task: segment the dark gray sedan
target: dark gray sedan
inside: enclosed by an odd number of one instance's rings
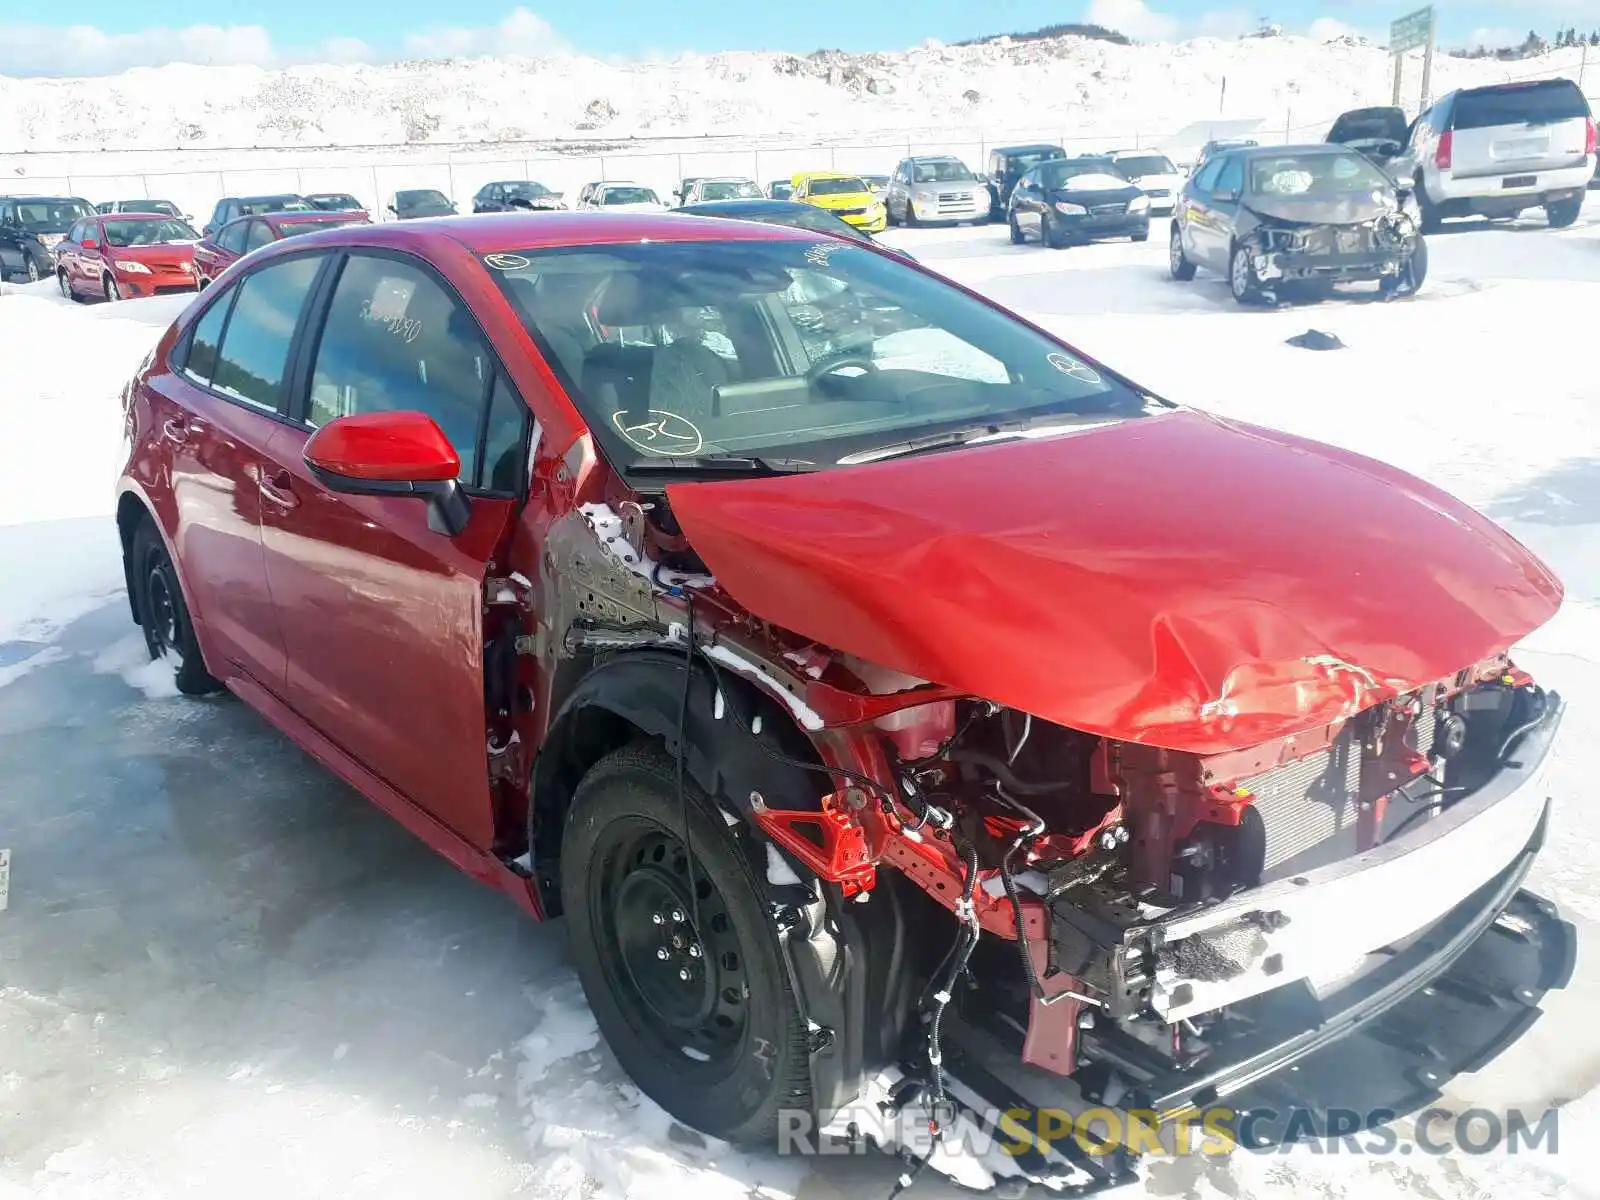
[[[1170,232],[1169,261],[1173,278],[1187,282],[1201,267],[1226,276],[1235,299],[1243,304],[1275,299],[1286,290],[1325,288],[1351,282],[1376,282],[1386,295],[1410,294],[1420,288],[1427,272],[1427,248],[1414,216],[1407,211],[1408,192],[1359,152],[1337,145],[1253,147],[1219,154],[1189,180],[1175,212]]]
[[[1021,244],[1032,237],[1053,249],[1105,238],[1128,237],[1139,243],[1148,239],[1150,202],[1143,190],[1125,177],[1109,157],[1082,157],[1044,162],[1030,169],[1018,181],[1009,199],[1007,216],[1012,244]]]

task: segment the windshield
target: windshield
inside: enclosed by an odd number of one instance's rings
[[[752,182],[742,181],[709,181],[700,185],[699,193],[703,200],[720,200],[759,197],[761,193],[759,187]]]
[[[518,182],[502,184],[505,196],[509,199],[522,199],[531,200],[543,198],[552,195],[551,190],[538,182]]]
[[[96,215],[94,211],[86,202],[69,199],[41,199],[16,201],[17,217],[23,229],[33,233],[65,233],[76,220]]]
[[[1590,115],[1589,106],[1576,84],[1569,80],[1561,79],[1498,86],[1475,91],[1463,91],[1457,96],[1452,115],[1451,128],[1460,131],[1507,125],[1546,124],[1564,120],[1582,119]]]
[[[436,190],[425,189],[400,191],[396,195],[396,207],[405,208],[432,207],[448,207],[450,202],[442,193]]]
[[[298,196],[278,196],[274,197],[257,197],[240,201],[239,208],[240,215],[254,215],[266,213],[290,211],[311,211],[311,206]]]
[[[771,198],[778,199],[785,199],[791,196],[793,191],[792,184],[787,181],[776,181],[769,185],[768,191]]]
[[[830,465],[843,457],[925,435],[1012,420],[1054,424],[1141,416],[1145,400],[1063,346],[960,290],[866,247],[840,241],[781,240],[630,243],[492,255],[486,265],[615,462],[622,465],[661,456],[774,455]]]
[[[1393,185],[1370,160],[1354,152],[1275,155],[1257,157],[1249,163],[1251,192],[1257,195],[1281,197],[1328,198],[1378,190],[1388,191]]]
[[[352,210],[361,208],[359,202],[353,197],[347,194],[319,194],[307,198],[313,207],[327,211]]]
[[[1065,151],[1054,148],[1047,148],[1008,155],[1006,161],[1007,169],[1014,174],[1021,174],[1042,162],[1065,158]]]
[[[194,242],[201,236],[184,221],[172,219],[148,220],[123,220],[107,219],[102,222],[106,244],[120,248]]]
[[[809,195],[847,195],[858,194],[869,191],[860,177],[841,177],[839,178],[825,178],[812,180],[809,186]]]
[[[977,178],[962,162],[951,160],[949,161],[923,162],[914,164],[913,173],[913,182],[918,183],[972,182]]]
[[[159,200],[133,200],[121,202],[119,206],[120,211],[132,213],[145,213],[160,214],[178,217],[182,215],[173,203]]]
[[[646,204],[660,204],[659,200],[655,192],[649,188],[631,186],[627,187],[609,187],[604,190],[601,197],[601,205]]]
[[[1074,159],[1048,163],[1040,168],[1038,173],[1041,185],[1045,188],[1111,188],[1127,186],[1128,182],[1118,165],[1109,159]]]
[[[1115,161],[1115,165],[1120,172],[1130,178],[1179,173],[1170,159],[1162,155],[1120,156]]]

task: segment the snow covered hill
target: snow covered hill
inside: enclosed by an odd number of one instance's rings
[[[1318,137],[1336,114],[1356,104],[1388,102],[1391,61],[1381,47],[1280,37],[1123,46],[1075,37],[954,47],[930,44],[904,52],[871,54],[738,52],[619,63],[575,56],[293,67],[281,70],[177,65],[88,79],[0,79],[0,152],[384,145],[581,138],[600,142],[643,137],[818,135],[843,133],[1064,128],[1122,141],[1135,131],[1174,131],[1190,121],[1230,116],[1261,117],[1267,129]],[[1458,85],[1579,71],[1579,50],[1513,63],[1440,58],[1435,69],[1435,94]],[[1414,104],[1419,71],[1413,63],[1407,94]]]

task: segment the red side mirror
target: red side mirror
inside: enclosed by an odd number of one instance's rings
[[[429,528],[454,537],[466,528],[470,515],[470,500],[458,481],[461,465],[458,453],[432,418],[416,410],[354,414],[334,419],[315,432],[304,446],[303,459],[313,474],[329,490],[352,495],[412,496],[428,500]]]
[[[85,238],[80,244],[83,249],[92,250],[99,248],[99,243],[97,239],[89,238]]]
[[[368,412],[337,418],[315,432],[304,448],[305,461],[322,473],[354,481],[398,483],[444,482],[458,477],[461,467],[457,452],[432,418],[419,411]]]

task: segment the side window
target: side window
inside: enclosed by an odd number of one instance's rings
[[[1194,191],[1204,194],[1209,194],[1213,189],[1222,167],[1221,161],[1215,159],[1204,165],[1193,180]]]
[[[1242,192],[1244,179],[1243,160],[1239,155],[1233,155],[1221,161],[1221,168],[1213,189],[1219,192],[1231,192],[1236,196]]]
[[[488,491],[511,493],[518,491],[520,470],[523,460],[522,452],[528,415],[526,407],[501,375],[497,373],[491,395],[485,432],[483,460],[477,476],[477,486]]]
[[[494,365],[477,324],[454,296],[422,268],[390,258],[356,255],[348,259],[333,294],[316,353],[307,423],[315,427],[341,416],[374,411],[420,411],[433,418],[456,449],[462,464],[460,480],[470,485],[477,477],[478,432]]]
[[[196,323],[189,338],[183,371],[198,382],[209,385],[216,366],[218,348],[228,312],[234,300],[236,289],[216,297]]]
[[[222,337],[211,382],[213,389],[267,411],[279,411],[289,350],[302,308],[325,258],[319,255],[305,255],[269,265],[250,274],[237,285],[238,294]]]
[[[238,221],[225,226],[217,237],[217,243],[220,248],[234,254],[243,254],[245,238],[250,221]]]
[[[266,222],[261,220],[248,221],[248,232],[245,238],[244,247],[246,252],[252,251],[267,245],[276,240],[276,236],[270,225]]]
[[[85,223],[80,220],[71,226],[64,239],[67,242],[76,243],[81,242]]]

